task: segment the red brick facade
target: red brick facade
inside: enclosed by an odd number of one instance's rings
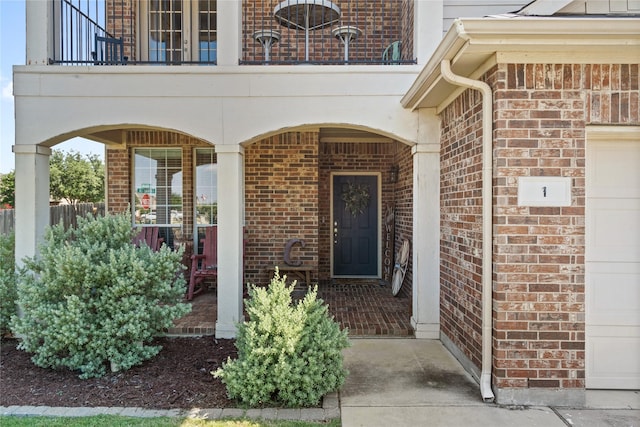
[[[377,2],[358,0],[347,0],[339,3],[341,10],[340,21],[332,26],[312,31],[309,48],[310,60],[323,61],[332,60],[338,62],[344,59],[343,43],[332,35],[331,30],[339,25],[349,25],[356,26],[362,30],[362,35],[352,42],[349,60],[363,60],[380,59],[384,48],[396,40],[403,40],[402,59],[413,59],[413,0]],[[260,61],[264,59],[263,47],[252,37],[256,31],[273,29],[281,34],[280,42],[274,44],[271,51],[271,59],[280,61],[303,60],[305,56],[305,31],[285,27],[277,23],[273,17],[274,7],[280,2],[261,0],[242,0],[242,61]],[[108,0],[106,5],[107,15],[106,29],[117,37],[122,37],[125,48],[125,54],[131,61],[140,61],[136,53],[138,27],[136,21],[141,12],[137,6],[137,0]]]
[[[413,2],[409,0],[376,2],[361,0],[344,0],[335,3],[339,5],[341,12],[340,22],[332,26],[312,31],[310,38],[309,54],[310,60],[329,60],[342,61],[344,58],[343,43],[332,36],[331,30],[339,25],[349,25],[358,27],[363,34],[355,40],[351,46],[349,60],[380,59],[385,47],[394,41],[401,39],[408,34],[412,35],[407,40],[413,40],[412,14]],[[243,38],[242,42],[243,60],[263,60],[263,47],[251,37],[256,30],[273,29],[281,33],[281,40],[273,46],[271,53],[273,60],[302,60],[305,56],[305,31],[287,28],[277,23],[273,17],[274,7],[280,2],[260,0],[243,0]],[[413,52],[408,50],[412,46],[403,47],[403,58],[412,58]]]
[[[292,132],[275,136],[256,143],[247,148],[245,152],[245,236],[247,240],[245,266],[245,281],[252,283],[269,283],[267,267],[284,264],[283,250],[287,241],[292,238],[298,238],[305,241],[305,248],[296,247],[296,251],[292,253],[293,259],[300,260],[303,264],[318,267],[318,132]],[[314,282],[318,277],[317,270],[312,275]]]
[[[330,178],[332,172],[381,173],[382,202],[383,212],[389,206],[396,205],[395,236],[395,251],[405,238],[412,240],[412,160],[410,148],[398,142],[320,143],[318,131],[284,133],[257,142],[245,148],[245,283],[267,283],[269,279],[268,267],[284,263],[283,249],[288,239],[297,238],[305,240],[305,248],[296,247],[291,257],[313,267],[312,282],[328,281],[331,275]],[[159,131],[129,131],[126,137],[126,148],[108,148],[107,153],[108,207],[110,212],[125,212],[131,203],[133,155],[133,149],[140,147],[182,147],[183,195],[183,235],[190,236],[193,232],[193,216],[187,213],[193,212],[193,148],[211,146],[196,139],[181,134]],[[412,275],[410,263],[402,293],[410,296]],[[392,165],[398,165],[398,181],[392,184],[389,172]]]
[[[585,126],[591,124],[640,124],[638,65],[500,64],[486,74],[485,79],[494,90],[493,174],[493,323],[494,385],[499,388],[584,388],[585,328],[584,288]],[[480,367],[481,265],[481,98],[479,93],[467,90],[442,113],[441,184],[441,318],[442,330],[476,366]],[[568,207],[537,207],[517,206],[517,188],[519,176],[557,176],[572,177],[572,204]]]
[[[319,191],[320,199],[327,201],[320,207],[320,240],[321,244],[320,269],[320,277],[326,279],[330,278],[330,247],[331,243],[330,204],[330,173],[335,172],[381,172],[382,204],[383,213],[390,207],[395,206],[396,213],[395,226],[395,251],[402,242],[402,238],[411,237],[412,229],[411,217],[412,205],[412,191],[411,187],[413,171],[409,146],[405,146],[398,142],[392,143],[320,143],[320,182]],[[397,182],[391,182],[390,175],[390,169],[392,165],[398,165],[399,174]],[[410,296],[411,286],[405,286],[402,290]],[[407,283],[411,283],[411,275],[407,273]],[[405,192],[409,185],[409,195]],[[385,271],[383,267],[383,278],[385,278]]]

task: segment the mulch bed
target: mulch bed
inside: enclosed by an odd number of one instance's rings
[[[102,378],[83,380],[78,378],[78,373],[67,370],[55,370],[39,368],[31,362],[29,353],[15,349],[19,341],[12,339],[3,339],[0,344],[0,406],[23,405],[46,406],[81,407],[115,406],[120,407],[141,407],[149,409],[198,408],[220,408],[238,406],[227,398],[225,386],[211,375],[228,357],[237,358],[237,352],[233,340],[216,340],[212,337],[197,338],[161,338],[156,341],[164,347],[156,357],[125,372],[109,373]]]

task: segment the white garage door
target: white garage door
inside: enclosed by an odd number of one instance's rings
[[[601,131],[590,129],[587,134],[586,195],[586,383],[587,388],[626,389],[640,389],[640,128],[630,127]]]

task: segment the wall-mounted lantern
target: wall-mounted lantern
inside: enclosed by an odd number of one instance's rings
[[[397,165],[392,165],[389,170],[389,182],[392,183],[396,183],[398,182],[399,172],[399,166]]]

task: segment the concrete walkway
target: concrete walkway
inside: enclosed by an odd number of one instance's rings
[[[396,339],[351,339],[352,346],[345,351],[345,363],[350,373],[340,393],[340,403],[342,427],[411,426],[483,426],[556,427],[577,426],[592,427],[601,426],[640,427],[640,392],[588,392],[586,408],[521,407],[510,408],[482,402],[478,385],[438,340]]]
[[[0,407],[0,414],[19,416],[86,416],[104,414],[140,417],[157,417],[161,416],[212,419],[244,417],[251,418],[320,421],[341,417],[342,427],[467,426],[570,427],[640,427],[640,391],[588,391],[585,408],[529,407],[510,408],[482,402],[478,386],[440,342],[435,340],[397,339],[353,339],[351,347],[345,350],[345,364],[350,373],[340,393],[326,396],[322,408],[300,409],[211,409],[151,410],[140,408],[68,408],[21,406]]]

